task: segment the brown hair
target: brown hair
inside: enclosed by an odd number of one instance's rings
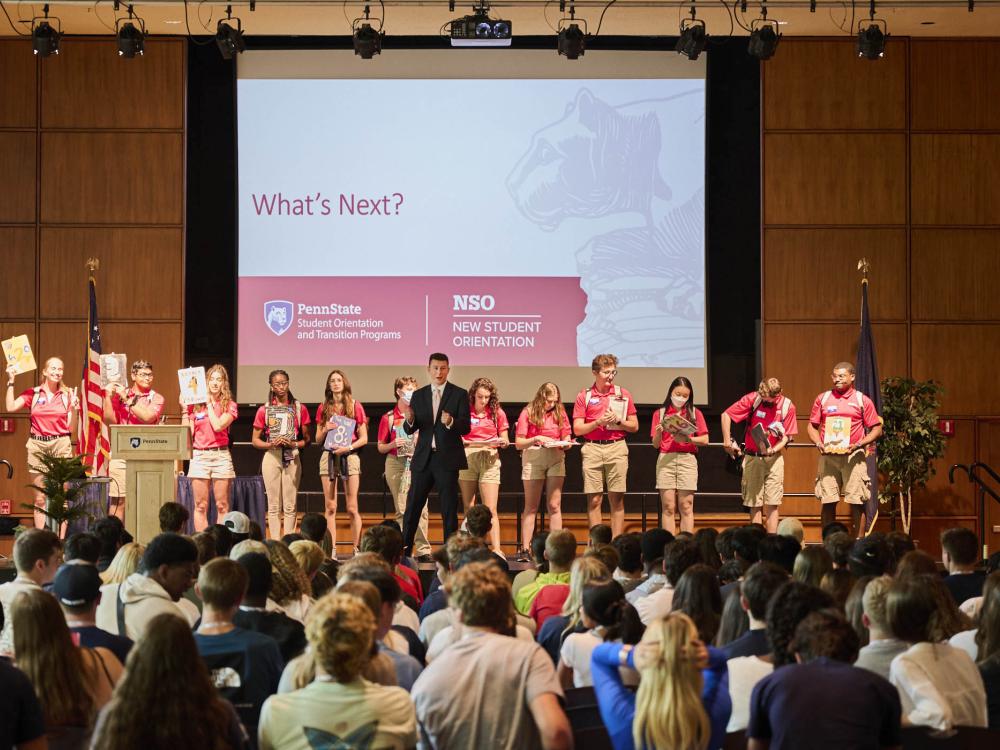
[[[325,400],[323,404],[323,417],[326,422],[336,413],[353,419],[355,411],[355,401],[353,397],[351,383],[347,376],[342,370],[334,369],[327,376],[325,388]],[[336,401],[330,385],[330,380],[334,374],[339,374],[343,381],[343,391]]]
[[[363,600],[354,595],[337,592],[324,597],[311,609],[306,622],[306,635],[313,652],[316,663],[342,683],[350,682],[357,678],[371,658],[376,628],[375,618]]]
[[[285,545],[279,541],[267,541],[268,556],[272,565],[272,582],[270,596],[278,605],[300,599],[303,595],[312,596],[311,585],[308,578],[291,553]]]
[[[539,387],[531,402],[527,406],[529,422],[539,428],[543,427],[545,414],[546,398],[555,396],[558,400],[554,410],[555,421],[560,430],[568,419],[565,409],[562,403],[560,388],[553,382],[546,382]]]
[[[393,401],[398,400],[399,396],[398,391],[407,385],[412,385],[416,387],[418,385],[418,381],[413,376],[400,376],[395,379],[393,387]]]
[[[935,643],[943,641],[969,627],[967,619],[957,608],[951,595],[938,575],[915,575],[896,579],[889,590],[886,601],[887,626],[898,639],[912,643],[925,641]]]
[[[512,634],[516,622],[510,584],[506,576],[494,562],[474,562],[464,566],[451,577],[448,585],[449,603],[461,611],[463,624],[470,626],[488,627],[505,634]]]
[[[213,373],[218,372],[222,374],[223,382],[220,391],[220,396],[219,401],[224,415],[232,400],[229,375],[225,367],[220,364],[213,364],[206,372],[206,384]],[[202,404],[200,408],[207,409],[207,404]]]
[[[561,566],[570,565],[576,556],[577,540],[571,531],[563,529],[550,532],[546,540],[545,553],[550,563]]]
[[[61,549],[62,545],[58,536],[50,530],[33,528],[24,531],[18,535],[14,543],[13,556],[17,572],[29,573],[38,561],[46,561],[57,551]]]
[[[617,367],[619,360],[614,354],[597,354],[592,361],[592,372],[598,372],[605,367],[610,366]]]
[[[776,398],[782,391],[782,387],[780,381],[776,378],[768,378],[761,381],[758,386],[757,393],[762,398]]]
[[[832,570],[832,558],[830,554],[823,546],[815,545],[807,545],[801,550],[796,557],[793,567],[793,578],[797,581],[818,587],[826,573]]]
[[[1000,572],[993,572],[987,578],[983,586],[982,605],[979,616],[977,632],[975,638],[978,648],[978,660],[983,661],[1000,655]]]
[[[249,581],[247,570],[235,560],[220,557],[210,560],[200,571],[197,581],[198,588],[202,601],[207,605],[220,610],[226,610],[236,607],[245,595]]]
[[[488,390],[489,396],[486,408],[486,413],[491,416],[494,422],[498,421],[498,414],[501,408],[496,385],[494,381],[487,377],[478,377],[472,383],[468,391],[470,407],[475,410],[475,400],[477,391],[481,388]]]
[[[373,552],[362,552],[357,554],[339,566],[337,570],[337,582],[349,580],[354,572],[359,569],[374,567],[381,568],[388,572],[392,573],[392,567],[384,559],[381,555]]]

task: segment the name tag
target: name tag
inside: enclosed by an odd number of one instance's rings
[[[835,413],[838,411],[838,407],[834,405],[835,406],[829,406],[825,408],[826,413]]]
[[[36,404],[38,406],[42,406],[46,404],[47,402],[47,397],[43,395],[37,399]]]
[[[596,405],[600,403],[600,398],[596,397],[592,397],[590,400],[590,405]]]
[[[208,413],[204,412],[200,412],[195,415],[195,419],[198,420],[202,420],[206,418]]]
[[[480,419],[476,417],[471,417],[470,419],[470,423],[472,426],[476,426],[480,423]]]
[[[766,415],[765,411],[757,410],[755,416],[762,419],[766,419]]]

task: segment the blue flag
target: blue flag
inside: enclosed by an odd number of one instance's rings
[[[866,278],[862,283],[861,322],[857,356],[855,388],[871,399],[880,416],[882,408],[879,377],[875,347],[870,318],[868,295],[868,282]],[[866,461],[871,484],[871,495],[865,510],[867,528],[866,534],[870,532],[875,522],[878,512],[878,477],[876,449],[873,443],[867,456]]]

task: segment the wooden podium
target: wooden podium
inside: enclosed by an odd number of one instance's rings
[[[112,459],[126,459],[126,481],[127,485],[125,527],[139,543],[146,544],[159,533],[159,509],[165,503],[175,500],[177,469],[175,462],[191,458],[191,439],[189,426],[183,425],[112,425],[110,435]]]

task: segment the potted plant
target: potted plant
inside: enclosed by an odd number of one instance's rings
[[[944,455],[946,440],[938,428],[937,411],[940,405],[939,398],[944,389],[933,380],[921,381],[899,377],[888,377],[881,381],[883,434],[877,445],[878,468],[882,477],[878,501],[891,504],[893,498],[898,498],[904,533],[909,534],[912,511],[912,490],[925,484],[935,472],[933,461]]]
[[[90,517],[85,503],[79,501],[84,498],[86,487],[93,482],[86,475],[86,469],[81,456],[61,457],[42,454],[36,458],[36,465],[42,478],[41,491],[46,499],[45,508],[38,508],[33,504],[26,503],[22,504],[25,509],[42,512],[47,516],[47,527],[58,535],[64,525],[84,517]],[[40,489],[34,485],[27,485],[34,489]]]

